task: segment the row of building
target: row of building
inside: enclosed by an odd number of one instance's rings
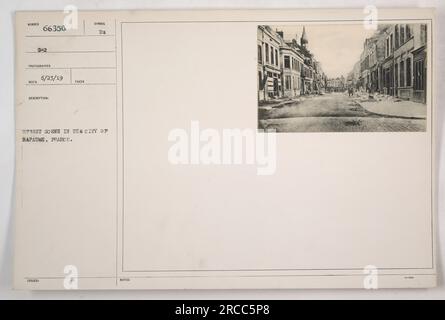
[[[307,47],[308,41],[305,29],[304,27],[299,44],[296,35],[293,39],[286,41],[282,31],[274,30],[269,26],[259,26],[257,30],[258,64],[258,101],[265,101],[285,97],[290,98],[305,94],[318,93],[324,91],[326,86],[326,77],[322,69],[320,64],[314,57]]]
[[[342,92],[346,90],[346,80],[344,76],[342,76],[335,78],[331,78],[327,79],[326,86],[326,91],[329,92]]]
[[[353,70],[349,73],[346,81],[348,86],[353,86],[357,89],[361,89],[372,93],[376,92],[397,97],[403,99],[424,103],[426,102],[427,69],[427,24],[403,24],[381,25],[373,36],[365,40],[360,59],[354,66]]]

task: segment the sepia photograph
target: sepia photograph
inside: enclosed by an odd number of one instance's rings
[[[365,28],[363,24],[320,24],[276,26],[260,25],[257,30],[258,68],[258,129],[282,132],[426,132],[427,104],[426,96],[427,80],[427,24],[411,23],[409,24],[380,24],[374,28]]]

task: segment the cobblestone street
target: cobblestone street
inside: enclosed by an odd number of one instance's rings
[[[259,129],[274,129],[279,132],[376,132],[397,131],[401,132],[406,131],[425,131],[426,127],[426,121],[425,117],[415,116],[416,117],[394,115],[371,112],[364,108],[357,97],[348,97],[348,93],[330,93],[320,96],[310,96],[294,103],[288,103],[276,106],[259,107]]]

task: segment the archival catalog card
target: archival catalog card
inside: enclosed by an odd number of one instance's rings
[[[436,286],[435,246],[434,95],[434,10],[426,9],[378,9],[361,10],[103,11],[77,12],[74,7],[62,12],[16,12],[16,101],[15,288],[35,290],[45,289],[304,288],[412,288]]]

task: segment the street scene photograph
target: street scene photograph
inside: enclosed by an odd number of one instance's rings
[[[281,132],[426,132],[427,120],[427,25],[419,23],[408,24],[380,24],[375,28],[367,28],[362,24],[320,24],[276,26],[260,25],[257,30],[258,129]]]

